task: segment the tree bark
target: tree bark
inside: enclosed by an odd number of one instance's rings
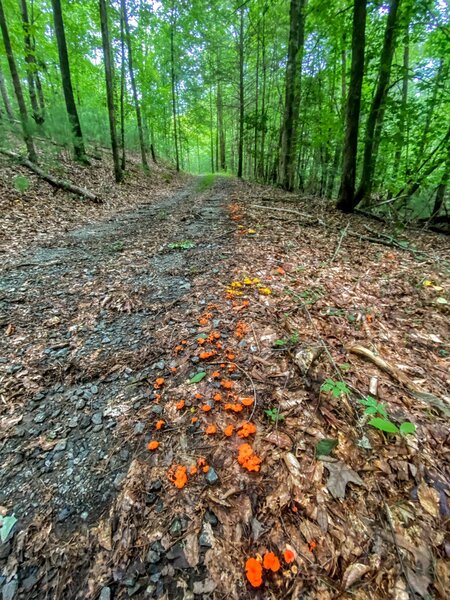
[[[123,172],[126,167],[125,129],[125,96],[126,74],[125,49],[125,38],[123,14],[121,10],[120,17],[120,31],[121,63],[120,99],[120,125],[121,147],[121,168]]]
[[[352,56],[350,86],[347,101],[344,147],[343,169],[337,208],[345,212],[351,212],[353,208],[353,203],[355,188],[359,123],[363,77],[364,73],[365,35],[367,8],[367,0],[354,0],[352,39]]]
[[[103,52],[105,69],[105,76],[107,103],[109,121],[111,144],[114,168],[115,182],[120,183],[123,177],[120,161],[118,144],[117,140],[113,82],[113,64],[109,30],[107,5],[105,0],[99,0],[99,6],[101,26]]]
[[[279,183],[285,190],[292,191],[294,187],[297,143],[297,130],[300,102],[300,86],[302,59],[305,33],[305,12],[306,0],[291,0],[290,7],[290,27],[286,73],[284,118],[283,119],[279,173]]]
[[[36,64],[33,51],[30,32],[30,24],[26,0],[21,0],[22,23],[24,35],[25,56],[25,60],[27,67],[27,78],[28,88],[33,115],[33,118],[37,124],[41,125],[44,121],[43,115],[41,114],[36,93],[35,72],[35,68]]]
[[[409,42],[408,25],[407,27],[405,37],[405,42],[403,54],[403,62],[402,93],[402,97],[399,117],[396,150],[394,160],[394,168],[398,169],[401,158],[405,137],[405,132],[404,132],[407,114],[408,89],[409,79]]]
[[[450,145],[448,154],[441,180],[437,188],[436,192],[434,205],[432,214],[432,218],[435,218],[441,210],[444,205],[445,197],[450,179]]]
[[[14,116],[10,102],[4,79],[3,73],[0,68],[0,91],[3,101],[6,113],[10,121],[14,121]]]
[[[380,62],[378,81],[368,118],[366,128],[363,162],[362,173],[360,183],[357,191],[353,199],[352,208],[354,208],[364,199],[370,197],[372,185],[372,178],[374,167],[374,153],[375,131],[377,125],[379,121],[386,95],[389,82],[392,62],[395,46],[398,10],[402,0],[391,0],[389,14],[388,14]]]
[[[136,116],[138,131],[140,145],[142,165],[145,171],[148,172],[149,168],[147,160],[144,140],[143,127],[141,111],[137,92],[137,88],[134,71],[133,64],[132,48],[130,31],[126,6],[126,0],[121,0],[121,9],[123,17],[128,55],[128,65],[131,85],[135,107]]]
[[[34,162],[37,162],[37,157],[32,136],[29,127],[28,116],[20,80],[13,52],[2,1],[0,0],[0,26],[2,33],[6,54],[11,74],[14,89],[19,109],[21,125],[22,127],[23,137],[27,148],[29,159]]]
[[[61,4],[61,0],[52,0],[54,23],[56,38],[57,42],[63,90],[67,112],[72,131],[75,159],[87,165],[88,161],[86,155],[81,127],[73,91],[66,39]]]
[[[178,133],[176,91],[175,61],[174,42],[174,30],[175,24],[174,7],[172,4],[172,14],[170,30],[170,39],[171,61],[171,81],[172,103],[173,126],[174,130],[175,157],[176,159],[176,171],[179,172],[180,170],[179,144]]]
[[[239,42],[239,126],[238,149],[238,163],[237,176],[242,179],[243,173],[243,155],[244,133],[244,119],[245,113],[244,100],[245,102],[244,93],[244,7],[243,4],[240,8]]]
[[[217,120],[218,124],[219,146],[219,166],[221,171],[226,171],[225,136],[224,126],[223,121],[223,99],[221,85],[219,81],[217,89]]]

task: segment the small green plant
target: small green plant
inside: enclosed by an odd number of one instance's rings
[[[195,247],[195,243],[189,240],[174,243],[170,243],[169,246],[170,249],[181,249],[185,250],[186,249],[190,249]]]
[[[14,186],[16,190],[20,192],[24,192],[28,190],[30,185],[30,182],[28,178],[24,176],[16,176],[14,179]]]
[[[370,415],[374,415],[378,414],[387,419],[387,413],[385,408],[383,404],[377,402],[377,400],[369,395],[368,394],[367,398],[359,399],[358,402],[366,407],[363,414]]]
[[[215,175],[213,173],[209,173],[209,174],[203,176],[199,181],[196,187],[195,191],[200,193],[212,187],[214,183],[215,179]]]
[[[125,246],[124,242],[121,240],[117,240],[108,247],[108,249],[110,253],[121,252],[124,250]]]
[[[282,348],[290,346],[295,346],[299,341],[299,334],[300,333],[296,332],[295,333],[288,337],[289,338],[284,338],[278,339],[273,342],[273,346],[275,347]]]
[[[339,398],[341,395],[350,393],[350,389],[346,386],[345,382],[337,381],[329,378],[324,381],[321,387],[321,391],[331,393],[335,398]]]
[[[266,409],[264,412],[269,419],[274,423],[281,421],[285,419],[285,416],[279,413],[279,409],[277,408],[272,408],[270,409]]]
[[[343,363],[339,365],[338,365],[340,370],[344,373],[346,373],[350,371],[351,369],[351,365],[348,363]]]
[[[399,427],[389,419],[385,406],[369,395],[365,398],[357,400],[359,403],[365,406],[364,415],[381,415],[378,417],[376,416],[369,421],[368,424],[377,429],[387,433],[406,435],[409,434],[413,434],[416,430],[416,426],[412,423],[408,421],[401,423]]]

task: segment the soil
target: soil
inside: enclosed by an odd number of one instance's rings
[[[208,178],[176,178],[129,209],[115,206],[77,229],[57,230],[42,243],[42,235],[5,249],[0,292],[0,388],[2,396],[0,498],[3,514],[14,515],[18,522],[0,548],[3,598],[324,598],[384,598],[445,597],[449,576],[444,525],[449,516],[448,431],[446,424],[449,379],[448,241],[434,233],[410,232],[403,247],[382,244],[402,237],[375,224],[369,234],[361,216],[344,217],[317,200],[305,199],[218,176],[210,188]],[[414,422],[417,433],[407,436],[384,434],[369,426],[359,400],[366,398],[371,384],[393,423]],[[245,577],[245,561],[272,550],[283,564],[278,572],[264,571],[263,585],[254,589]],[[416,393],[349,350],[355,344],[363,345],[394,365],[421,393]],[[240,444],[249,442],[262,463],[251,473],[237,460]],[[237,429],[244,421],[256,424],[256,435],[225,437],[222,432],[230,423]],[[176,466],[186,467],[189,481],[178,490],[171,475]],[[318,459],[317,443],[332,438],[335,449]],[[326,381],[345,383],[344,393],[327,390]],[[224,402],[234,404],[249,398],[236,415]],[[282,561],[286,548],[295,554],[294,565]],[[151,440],[160,442],[155,451],[146,448]],[[380,235],[380,244],[363,239]]]

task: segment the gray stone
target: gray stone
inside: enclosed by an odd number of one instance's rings
[[[181,535],[182,531],[182,524],[180,520],[179,519],[175,519],[172,523],[170,527],[169,532],[172,537],[178,537]]]
[[[98,392],[98,386],[96,385],[92,385],[90,389],[91,393],[93,394],[97,394]]]
[[[101,431],[103,428],[103,424],[97,424],[99,425],[95,425],[92,429],[93,432],[95,433]]]
[[[211,511],[207,511],[205,514],[204,519],[205,522],[209,523],[213,526],[215,526],[218,524],[218,520],[215,514]]]
[[[113,483],[114,487],[119,491],[126,477],[126,472],[121,472],[116,475],[116,476]]]
[[[160,561],[161,557],[160,553],[154,550],[150,549],[147,555],[147,561],[152,564],[154,564]]]
[[[54,450],[55,453],[65,451],[67,446],[67,441],[66,439],[62,439],[55,445]]]
[[[191,362],[195,364],[199,363],[200,359],[198,356],[194,356],[191,358]]]
[[[8,540],[7,542],[0,544],[0,559],[4,559],[8,557],[11,551],[11,544]]]
[[[83,415],[80,422],[80,429],[85,429],[90,425],[91,421],[90,417],[87,415]]]
[[[89,513],[86,511],[85,511],[80,514],[80,518],[84,521],[86,521],[88,519]]]
[[[39,424],[44,422],[46,417],[44,413],[38,413],[34,418],[33,420],[34,422]]]
[[[151,411],[156,414],[162,414],[163,410],[163,407],[159,405],[153,405]]]
[[[213,467],[210,466],[205,478],[207,482],[209,485],[213,485],[218,482],[218,476],[216,472]]]
[[[18,581],[16,577],[15,579],[13,579],[9,582],[4,585],[2,589],[2,600],[13,600],[16,598],[18,587]]]
[[[83,410],[86,405],[86,403],[84,399],[80,398],[76,403],[75,407],[76,407],[77,410]]]
[[[134,427],[134,433],[139,434],[143,433],[145,429],[145,425],[144,423],[139,421],[139,422],[136,423]]]
[[[214,543],[214,536],[213,534],[211,525],[208,523],[204,523],[202,530],[199,537],[199,542],[200,546],[209,548],[213,547]]]
[[[98,425],[102,423],[103,419],[103,415],[101,412],[97,412],[92,415],[91,420],[94,425]]]
[[[78,425],[78,417],[72,417],[68,422],[68,426],[71,428],[76,428]]]
[[[111,598],[111,589],[108,587],[103,587],[100,593],[99,600],[110,600]]]

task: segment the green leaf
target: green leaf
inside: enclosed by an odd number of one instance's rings
[[[2,544],[7,540],[10,533],[17,521],[14,515],[8,515],[4,517],[0,517],[0,537]]]
[[[351,365],[348,363],[343,363],[339,365],[340,370],[344,372],[344,373],[348,372],[351,368]]]
[[[286,341],[283,339],[278,339],[274,341],[273,344],[274,347],[279,347],[284,346],[286,345]]]
[[[399,429],[394,423],[389,420],[380,418],[374,418],[369,421],[368,424],[382,431],[389,433],[399,433]]]
[[[206,372],[199,372],[190,379],[188,383],[193,384],[198,383],[202,381],[206,375]]]
[[[406,421],[407,422],[403,422],[400,426],[400,433],[404,435],[411,434],[415,433],[416,429],[416,427],[413,423]]]
[[[27,177],[23,176],[16,176],[14,179],[14,186],[17,191],[24,192],[28,190],[30,183],[29,179]]]
[[[338,439],[324,439],[319,441],[315,448],[315,452],[316,456],[328,456],[338,444]]]

